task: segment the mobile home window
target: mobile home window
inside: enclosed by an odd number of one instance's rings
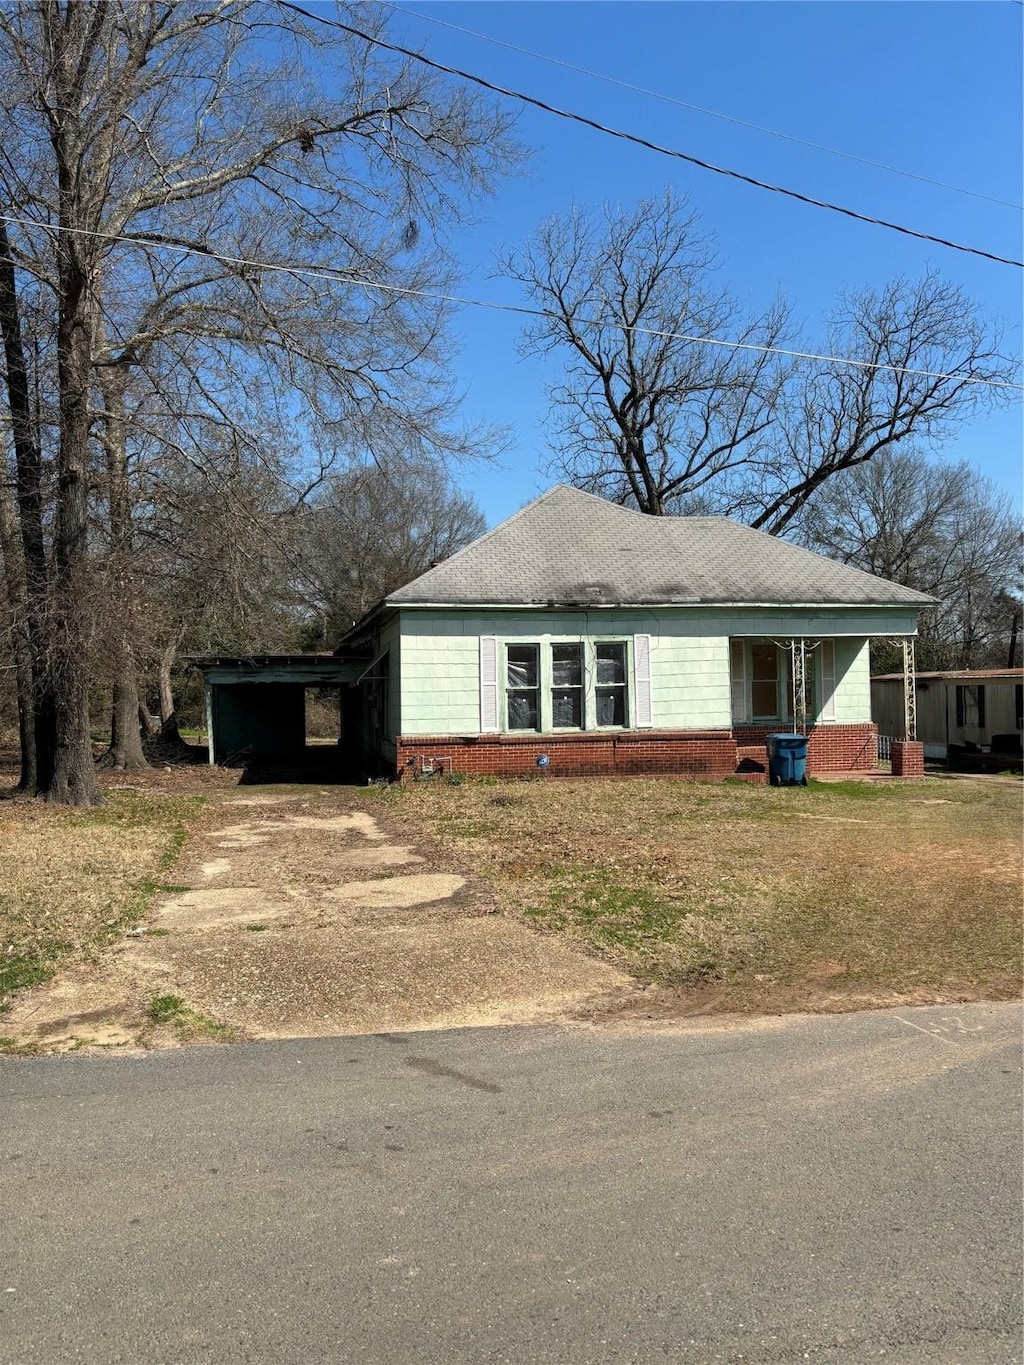
[[[552,681],[551,696],[553,728],[583,728],[583,667],[582,644],[578,643],[552,645]]]
[[[961,728],[984,728],[986,721],[985,692],[984,686],[956,685],[956,725]]]
[[[596,646],[596,720],[599,727],[624,727],[627,722],[628,703],[627,692],[627,664],[626,645],[622,642],[599,642]]]
[[[507,701],[509,730],[539,730],[539,646],[535,644],[523,645],[510,645],[507,649]]]

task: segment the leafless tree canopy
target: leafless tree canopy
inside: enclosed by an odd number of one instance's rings
[[[94,801],[88,705],[99,601],[114,684],[113,762],[123,767],[142,761],[135,730],[140,610],[150,594],[140,579],[140,532],[167,487],[205,481],[211,497],[238,484],[232,461],[267,470],[297,506],[337,464],[410,452],[422,463],[486,449],[489,435],[462,430],[448,382],[447,307],[423,294],[451,283],[450,228],[519,160],[505,114],[461,87],[262,0],[167,3],[163,0],[27,0],[0,12],[0,208],[11,216],[0,254],[10,287],[4,296],[7,392],[14,436],[33,386],[39,393],[30,440],[10,442],[11,483],[17,490],[3,555],[14,562],[8,592],[22,593],[35,702],[23,697],[22,712],[53,710],[54,734],[43,743],[33,784],[53,800]],[[55,329],[20,372],[11,352],[32,316],[55,318]],[[385,12],[359,5],[360,27],[381,30]]]
[[[966,462],[949,463],[930,460],[920,451],[887,451],[827,482],[790,529],[809,548],[935,596],[939,605],[922,616],[919,661],[924,668],[964,668],[1006,665],[1016,616],[1019,625],[1024,588],[1024,559],[1021,522],[1008,499]]]
[[[383,597],[430,568],[433,563],[447,558],[484,532],[487,523],[473,500],[453,487],[450,478],[436,466],[396,461],[389,465],[371,465],[333,476],[303,517],[298,518],[297,539],[301,555],[302,598],[310,617],[310,642],[321,648],[333,642]]]
[[[554,439],[562,469],[575,484],[656,515],[668,513],[758,455],[778,403],[787,368],[765,352],[709,347],[695,339],[716,335],[770,348],[784,336],[788,317],[782,305],[751,317],[713,277],[715,253],[693,214],[670,194],[660,199],[642,201],[633,212],[607,205],[598,220],[579,209],[547,221],[527,247],[506,257],[505,269],[522,283],[547,316],[530,325],[525,339],[528,352],[565,354],[565,380],[552,389]]]
[[[543,224],[527,248],[510,253],[503,266],[545,315],[526,329],[526,351],[564,356],[565,377],[551,392],[555,462],[574,483],[655,515],[698,508],[738,516],[772,533],[782,532],[825,481],[911,439],[939,441],[981,408],[1006,398],[1003,390],[969,381],[1011,379],[1012,367],[999,351],[999,341],[958,287],[929,272],[919,281],[895,280],[877,290],[865,289],[840,300],[819,342],[800,336],[781,300],[764,313],[749,314],[716,280],[710,243],[686,205],[668,192],[628,210],[609,205],[598,218],[578,209]],[[772,347],[861,360],[860,367],[829,360],[797,362],[761,348]]]

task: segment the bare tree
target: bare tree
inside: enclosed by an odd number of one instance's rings
[[[21,788],[33,792],[50,779],[55,748],[54,701],[48,664],[47,609],[49,590],[49,571],[45,541],[45,502],[41,430],[38,411],[33,411],[30,376],[23,335],[23,301],[20,294],[5,221],[0,217],[0,332],[3,340],[5,384],[13,474],[5,457],[0,465],[0,482],[13,488],[13,499],[0,486],[0,551],[3,557],[14,653],[21,750]]]
[[[544,223],[526,249],[509,254],[503,266],[546,315],[527,327],[524,345],[529,354],[565,354],[565,380],[552,390],[555,458],[572,483],[655,515],[694,509],[737,515],[770,532],[781,533],[826,480],[912,438],[936,440],[953,431],[977,410],[1006,399],[1008,390],[991,386],[1012,379],[1012,368],[964,292],[930,272],[917,283],[897,279],[879,291],[863,290],[842,300],[820,345],[808,344],[791,331],[784,304],[750,317],[714,279],[711,245],[685,204],[668,193],[628,211],[608,206],[599,221],[578,209]],[[810,351],[860,362],[788,360],[769,348]]]
[[[487,189],[516,159],[504,118],[483,102],[364,42],[323,31],[273,3],[220,0],[211,5],[133,0],[32,0],[0,15],[0,67],[7,91],[0,182],[7,201],[39,228],[16,228],[15,258],[55,297],[60,418],[48,599],[48,682],[58,705],[53,771],[43,790],[49,798],[85,804],[97,798],[89,741],[87,666],[93,584],[88,542],[90,449],[94,413],[104,442],[111,550],[130,563],[129,428],[121,399],[138,371],[180,426],[192,413],[252,433],[251,390],[272,391],[293,423],[314,420],[358,443],[370,429],[381,446],[414,438],[435,449],[459,445],[444,378],[446,308],[422,293],[449,279],[443,227],[458,217],[466,198]],[[122,697],[114,712],[130,727],[131,650],[119,651]],[[130,745],[118,744],[114,761],[137,761]],[[381,24],[379,13],[360,9],[363,27]]]
[[[529,353],[567,352],[565,381],[551,389],[554,443],[561,467],[573,483],[658,516],[668,512],[759,454],[786,377],[786,367],[767,351],[706,346],[697,339],[717,335],[762,348],[777,345],[786,332],[787,314],[781,303],[761,315],[747,316],[732,295],[712,278],[715,262],[712,246],[685,202],[668,193],[627,210],[606,204],[599,221],[578,208],[544,223],[530,244],[505,256],[504,271],[521,282],[546,317],[528,325],[524,346]]]
[[[393,460],[383,465],[367,465],[332,477],[295,529],[301,552],[300,591],[310,614],[309,639],[321,647],[333,647],[340,636],[360,617],[386,595],[427,570],[436,561],[446,559],[485,531],[487,525],[476,503],[453,485],[449,476],[437,465]]]
[[[828,355],[849,358],[860,363],[818,362],[794,375],[766,457],[756,463],[743,487],[734,491],[733,507],[754,525],[777,534],[784,530],[818,489],[840,472],[865,464],[882,452],[901,448],[912,440],[935,444],[952,434],[974,414],[1010,400],[1015,367],[1000,352],[999,336],[981,320],[978,309],[959,287],[930,272],[917,282],[895,279],[879,290],[863,289],[844,298],[831,319],[822,349]]]
[[[966,462],[949,463],[930,460],[918,450],[886,452],[827,481],[789,528],[800,543],[857,567],[936,596],[940,604],[922,616],[919,661],[924,668],[964,668],[1003,664],[1021,602],[1024,568],[1020,519],[1009,498]]]

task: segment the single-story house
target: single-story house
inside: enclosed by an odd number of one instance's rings
[[[916,674],[917,737],[923,744],[926,758],[945,760],[958,749],[1020,753],[1024,723],[1024,668],[920,672]],[[904,738],[905,722],[902,674],[886,674],[871,678],[872,712],[882,735]]]
[[[653,518],[566,486],[558,485],[458,553],[387,597],[347,634],[339,647],[362,698],[356,741],[371,768],[396,777],[443,772],[508,775],[670,774],[719,778],[764,767],[766,735],[795,727],[809,735],[808,770],[813,773],[871,769],[876,763],[877,728],[872,719],[869,659],[870,638],[900,639],[907,664],[905,692],[913,688],[913,643],[920,611],[934,599],[721,517]],[[909,746],[907,767],[894,769],[909,774],[924,766]]]
[[[331,763],[341,773],[402,777],[451,772],[502,775],[666,774],[722,778],[736,773],[762,779],[768,733],[795,729],[807,734],[810,773],[870,770],[877,760],[877,731],[872,715],[868,643],[874,636],[903,642],[905,669],[900,678],[909,742],[893,746],[894,772],[923,772],[923,753],[914,740],[914,642],[919,614],[933,599],[721,517],[654,518],[559,485],[456,554],[387,597],[350,630],[332,655],[212,657],[196,661],[205,678],[210,762]],[[332,752],[306,745],[303,707],[308,689],[335,690],[340,700],[340,740]]]

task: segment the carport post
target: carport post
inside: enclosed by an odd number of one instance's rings
[[[208,737],[208,762],[212,767],[215,763],[213,708],[212,685],[207,682],[205,688],[206,721]]]

